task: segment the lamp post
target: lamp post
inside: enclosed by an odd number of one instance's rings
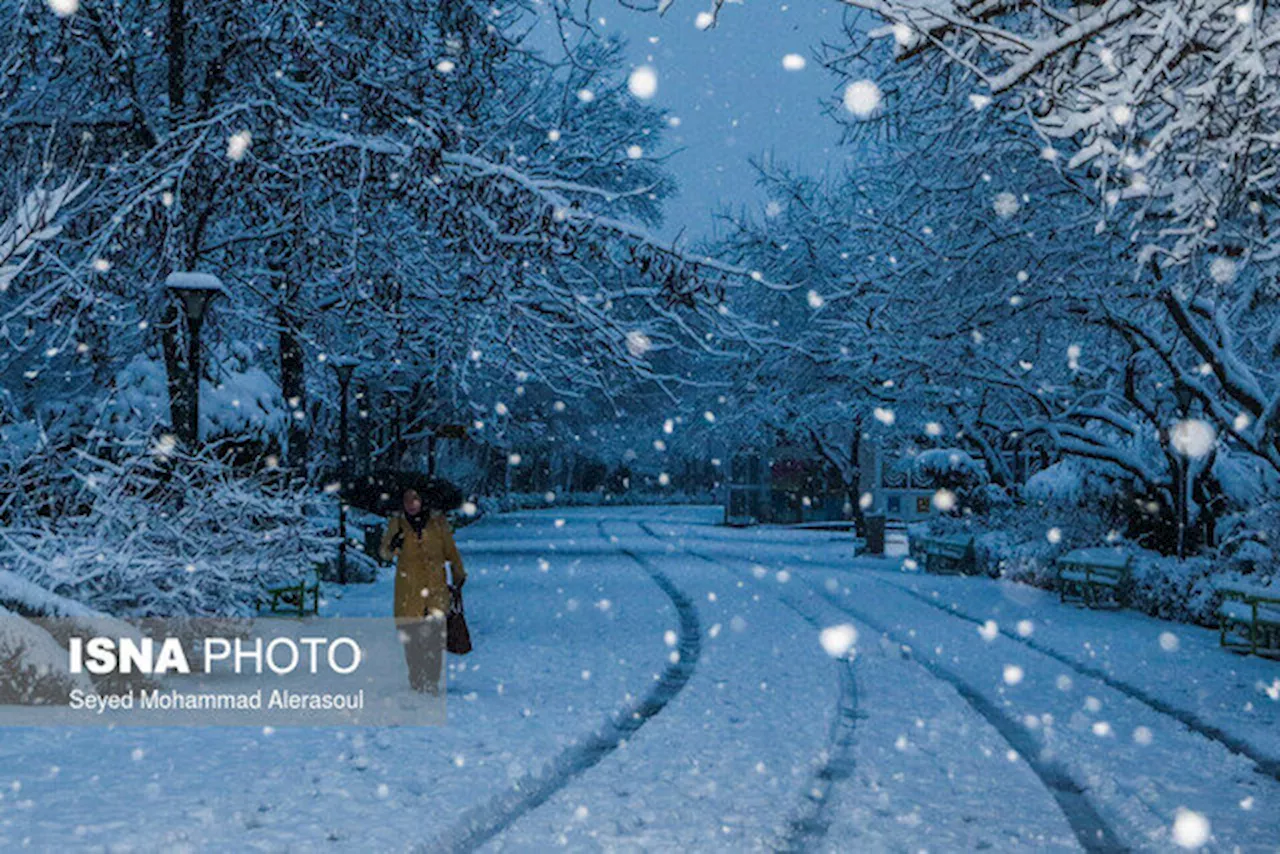
[[[1176,546],[1177,556],[1180,560],[1185,558],[1186,546],[1186,529],[1188,521],[1189,507],[1188,463],[1185,454],[1175,448],[1178,459],[1176,484],[1177,538]],[[1193,400],[1192,389],[1178,378],[1174,383],[1174,393],[1180,417],[1184,420],[1188,417]]]
[[[393,437],[392,452],[392,469],[400,470],[404,453],[403,440],[403,414],[411,389],[402,385],[391,385],[386,388],[386,392],[390,397],[394,407]]]
[[[209,306],[216,296],[225,292],[219,278],[210,274],[187,272],[173,272],[166,278],[166,289],[181,300],[187,323],[188,337],[188,421],[185,438],[189,448],[194,449],[199,440],[200,331]]]
[[[343,492],[349,486],[348,449],[348,388],[358,360],[348,357],[340,357],[330,362],[338,381],[340,394],[339,425],[339,533],[340,541],[339,546],[338,579],[340,584],[346,584],[347,578],[346,502]]]

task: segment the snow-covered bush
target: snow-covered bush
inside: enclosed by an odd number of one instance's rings
[[[1076,459],[1064,459],[1036,472],[1028,478],[1022,490],[1023,495],[1027,500],[1043,504],[1079,503],[1084,497],[1084,473]]]
[[[63,704],[72,689],[93,692],[93,684],[87,675],[70,673],[66,652],[55,638],[40,626],[0,606],[0,671],[5,675],[0,681],[0,704],[45,705]]]
[[[167,446],[137,447],[133,455],[113,461],[82,452],[71,460],[41,461],[59,467],[56,475],[28,468],[22,474],[36,484],[72,479],[79,487],[57,503],[41,502],[24,506],[0,535],[0,567],[42,589],[109,614],[128,617],[157,616],[241,615],[252,613],[263,588],[297,580],[333,552],[336,545],[312,521],[307,505],[326,498],[293,486],[270,473],[248,477],[213,459],[178,456]]]
[[[214,380],[202,379],[200,417],[202,438],[211,445],[223,442],[246,447],[279,451],[285,447],[289,417],[277,381],[241,348],[233,347],[214,357]],[[169,419],[169,396],[165,368],[160,362],[144,355],[137,355],[118,371],[99,424],[121,439],[154,425],[167,423]],[[54,409],[69,406],[63,403],[48,405],[43,412],[54,415]]]

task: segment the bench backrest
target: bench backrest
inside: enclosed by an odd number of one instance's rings
[[[1059,563],[1073,566],[1082,569],[1089,569],[1096,572],[1109,569],[1118,572],[1128,571],[1131,561],[1131,556],[1124,552],[1112,549],[1077,549],[1057,559]]]
[[[1271,605],[1280,605],[1280,591],[1274,592],[1245,585],[1232,585],[1228,583],[1219,583],[1215,588],[1222,594],[1224,599],[1230,599],[1252,604],[1257,603]]]
[[[951,537],[942,537],[928,538],[923,541],[924,551],[928,554],[934,554],[946,557],[962,558],[970,554],[973,547],[973,538],[968,536],[953,536]]]

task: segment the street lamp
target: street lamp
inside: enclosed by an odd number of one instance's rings
[[[340,407],[339,488],[338,492],[339,504],[339,548],[338,579],[340,584],[345,584],[347,580],[347,545],[346,522],[346,503],[343,492],[348,486],[349,475],[348,464],[348,387],[359,360],[349,357],[340,357],[330,362],[339,383],[340,397]]]
[[[200,359],[199,338],[202,325],[209,306],[216,296],[225,292],[219,277],[210,274],[187,272],[173,272],[166,278],[166,289],[181,300],[187,322],[188,338],[188,419],[186,440],[189,448],[194,449],[199,440],[199,401]]]
[[[393,437],[392,456],[392,469],[400,470],[404,453],[403,440],[403,420],[404,410],[412,389],[402,385],[391,385],[386,388],[386,392],[390,397],[394,407]]]

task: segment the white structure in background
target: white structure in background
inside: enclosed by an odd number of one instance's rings
[[[863,497],[863,512],[868,515],[883,515],[890,524],[887,525],[886,554],[894,537],[887,535],[896,529],[892,522],[909,523],[926,519],[937,512],[933,505],[934,489],[912,485],[910,470],[900,474],[891,474],[886,478],[883,455],[879,446],[872,438],[865,436],[859,446],[858,470],[859,474],[859,495]],[[905,533],[902,544],[905,550]]]

